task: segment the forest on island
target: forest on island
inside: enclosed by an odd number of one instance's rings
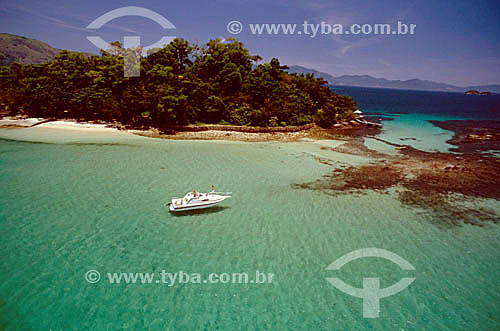
[[[0,106],[4,115],[24,115],[32,117],[118,122],[127,126],[166,128],[170,126],[202,123],[259,126],[263,127],[301,125],[314,122],[323,127],[330,127],[334,124],[351,118],[357,104],[348,96],[339,96],[330,90],[323,79],[315,77],[311,74],[289,74],[276,57],[268,63],[262,63],[262,57],[251,55],[241,42],[234,39],[223,41],[216,39],[200,46],[178,38],[155,52],[142,56],[143,49],[123,49],[119,42],[112,43],[113,47],[97,56],[67,51],[62,51],[50,61],[42,64],[25,64],[13,63],[0,69]],[[124,61],[140,58],[140,77],[124,77]]]

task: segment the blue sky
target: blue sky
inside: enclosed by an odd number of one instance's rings
[[[346,74],[364,74],[391,79],[403,79],[420,78],[463,86],[478,84],[500,84],[500,1],[425,0],[417,1],[391,0],[364,1],[360,0],[313,0],[305,1],[283,0],[271,1],[251,0],[174,1],[162,0],[143,1],[113,0],[102,1],[38,0],[12,1],[0,0],[0,31],[34,38],[46,42],[55,47],[97,53],[98,49],[85,38],[90,35],[98,35],[107,41],[122,40],[124,36],[140,36],[142,45],[152,44],[165,35],[172,35],[199,43],[215,38],[226,38],[232,36],[227,31],[227,23],[238,19],[243,25],[243,32],[237,36],[249,49],[251,53],[261,55],[267,60],[276,57],[283,63],[289,65],[301,65],[329,73],[336,76]],[[415,35],[350,35],[346,36],[318,35],[314,38],[306,35],[254,35],[250,33],[248,23],[294,23],[301,26],[304,21],[317,24],[324,21],[330,24],[354,24],[395,23],[399,20],[409,24],[417,24]],[[109,11],[124,6],[138,6],[150,9],[164,16],[177,27],[172,30],[163,30],[160,25],[145,18],[131,16],[114,19],[97,32],[87,30],[86,26],[96,18]]]

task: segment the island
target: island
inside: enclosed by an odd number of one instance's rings
[[[168,133],[183,127],[212,125],[269,128],[289,128],[280,131],[291,131],[313,123],[322,128],[330,128],[337,124],[354,122],[357,105],[351,97],[337,95],[326,86],[326,81],[311,74],[290,74],[276,57],[264,64],[259,55],[251,55],[242,43],[232,38],[223,41],[219,39],[211,40],[203,45],[197,45],[178,38],[162,48],[151,51],[144,57],[142,48],[124,49],[119,42],[113,42],[111,48],[95,56],[67,51],[62,51],[51,60],[40,64],[27,64],[13,63],[0,69],[0,108],[3,116],[18,116],[32,118],[59,119],[107,123],[119,128],[132,129],[153,129]],[[140,77],[124,77],[124,62],[140,57]]]
[[[481,92],[476,90],[469,90],[464,93],[467,95],[491,95],[495,94],[495,93],[488,91]]]

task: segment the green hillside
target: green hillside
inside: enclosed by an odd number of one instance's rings
[[[34,64],[46,62],[50,60],[61,51],[55,48],[54,48],[43,42],[37,40],[15,35],[0,33],[0,66],[5,66],[12,62],[18,62],[26,64]]]

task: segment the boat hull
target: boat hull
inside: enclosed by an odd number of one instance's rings
[[[192,210],[196,210],[209,208],[214,206],[220,202],[215,202],[213,203],[195,206],[177,207],[173,207],[175,206],[171,203],[170,202],[169,210],[172,212],[179,212]]]
[[[187,205],[181,203],[179,204],[175,203],[180,200],[178,199],[173,199],[169,204],[169,210],[172,212],[181,212],[186,211],[203,209],[210,208],[230,197],[223,197],[220,199],[201,203],[197,204]]]

